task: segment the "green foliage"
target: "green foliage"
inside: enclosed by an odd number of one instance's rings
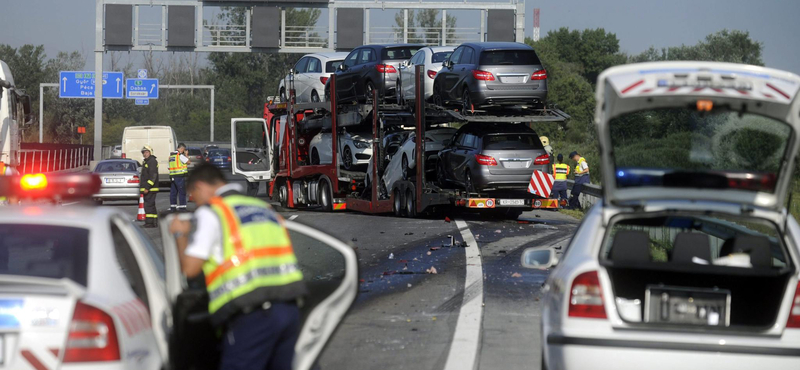
[[[645,51],[629,58],[630,62],[665,61],[688,60],[713,61],[750,64],[755,65],[763,65],[762,53],[763,43],[751,39],[748,31],[729,30],[725,29],[708,36],[702,41],[690,46],[684,45],[659,49],[652,47]]]
[[[421,9],[416,11],[412,10],[408,10],[408,18],[406,25],[408,32],[407,39],[409,43],[418,43],[430,45],[439,45],[442,32],[442,18],[438,9]],[[455,33],[457,18],[450,14],[447,14],[445,28],[447,35],[447,43],[450,45],[457,43],[457,37]],[[395,24],[392,29],[401,40],[404,25],[403,12],[399,11],[395,16]]]

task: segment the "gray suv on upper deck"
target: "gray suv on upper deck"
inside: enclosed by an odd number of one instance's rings
[[[458,47],[444,63],[434,81],[433,99],[437,105],[459,104],[464,111],[469,111],[483,107],[503,105],[524,105],[541,106],[545,104],[547,95],[547,74],[533,48],[525,44],[509,42],[484,42],[480,43],[465,43]]]
[[[389,45],[367,45],[361,46],[351,51],[336,71],[336,83],[337,101],[342,102],[355,100],[360,101],[369,100],[366,93],[380,87],[383,80],[383,91],[379,92],[383,96],[394,96],[396,88],[396,82],[399,78],[399,67],[402,62],[411,58],[424,45],[408,44],[391,44]],[[326,97],[330,96],[330,80],[328,80],[325,89]]]

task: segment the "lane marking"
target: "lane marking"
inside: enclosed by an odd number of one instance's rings
[[[66,206],[80,203],[80,201],[76,201],[74,202],[66,203],[62,203],[62,206]]]
[[[479,352],[483,313],[483,274],[481,256],[476,240],[464,220],[454,220],[466,244],[465,252],[466,262],[466,273],[464,285],[464,295],[456,326],[444,370],[470,370],[475,368]]]
[[[288,220],[291,221],[297,218],[299,216],[297,215],[293,215],[289,217]]]

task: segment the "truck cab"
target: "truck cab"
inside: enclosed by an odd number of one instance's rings
[[[19,127],[21,122],[24,125],[31,124],[35,121],[31,113],[31,102],[30,97],[20,90],[15,87],[13,76],[9,67],[6,63],[0,60],[0,161],[13,168],[19,165],[19,151],[20,147],[19,136]]]

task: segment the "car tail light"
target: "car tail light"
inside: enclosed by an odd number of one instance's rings
[[[601,287],[599,281],[597,271],[591,271],[580,274],[573,281],[570,291],[570,298],[568,312],[568,317],[595,318],[606,318]]]
[[[477,163],[481,165],[494,166],[498,165],[494,157],[477,154],[475,155]]]
[[[544,155],[539,156],[534,159],[534,164],[537,165],[546,165],[550,163],[550,159],[548,154],[544,154]]]
[[[227,157],[227,161],[231,162],[229,161],[231,161],[231,157],[229,156]]]
[[[127,183],[139,183],[140,181],[139,177],[137,176],[133,176],[132,178],[127,181]]]
[[[432,79],[434,79],[437,74],[437,71],[429,70],[427,70],[427,76]]]
[[[324,85],[326,84],[329,78],[330,77],[324,77],[324,76],[319,78],[321,83]]]
[[[121,158],[127,158],[127,157],[126,153],[122,153],[121,156]]]
[[[547,74],[546,70],[542,69],[533,73],[531,77],[531,80],[543,80],[547,79]]]
[[[98,308],[79,301],[76,304],[69,330],[63,361],[65,363],[111,361],[120,361],[120,349],[113,319],[109,314]]]
[[[380,73],[396,73],[396,69],[392,66],[387,64],[378,64],[377,63],[376,68]]]
[[[493,81],[496,79],[495,78],[491,72],[484,71],[480,70],[473,70],[472,72],[473,78],[477,80],[489,81]]]
[[[792,306],[789,315],[786,326],[788,328],[800,328],[800,283],[798,283],[792,302]]]

